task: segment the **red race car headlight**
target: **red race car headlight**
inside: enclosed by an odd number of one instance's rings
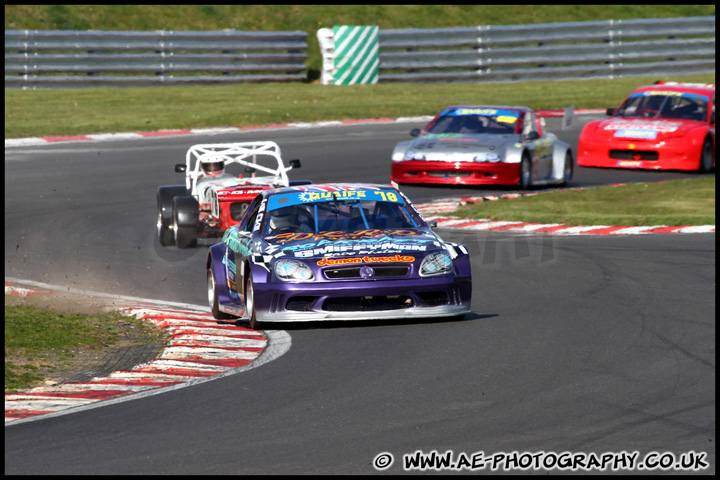
[[[404,160],[425,160],[426,158],[424,153],[419,152],[411,150],[405,153]]]
[[[477,155],[472,159],[476,162],[486,162],[495,163],[500,161],[501,160],[500,156],[496,153],[485,153]]]

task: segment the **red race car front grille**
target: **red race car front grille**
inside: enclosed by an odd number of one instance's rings
[[[468,171],[452,170],[447,170],[445,171],[428,171],[427,174],[433,177],[466,177],[471,176],[473,172]]]
[[[628,150],[610,149],[610,158],[614,159],[625,160],[640,160],[651,161],[658,160],[658,152],[654,151],[632,150]]]

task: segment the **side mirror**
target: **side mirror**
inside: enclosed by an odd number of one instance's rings
[[[525,135],[524,137],[525,141],[530,141],[537,140],[539,137],[540,139],[540,134],[536,131],[532,131]]]
[[[186,171],[186,165],[184,164],[176,164],[174,168],[174,171],[177,173],[185,173]]]
[[[421,132],[422,131],[418,128],[414,128],[410,130],[410,135],[413,137],[418,137]]]
[[[256,169],[251,167],[246,167],[244,170],[245,173],[252,174],[256,172]]]
[[[607,108],[606,111],[606,115],[608,116],[612,116],[615,112],[615,108]]]
[[[436,220],[434,220],[428,223],[428,224],[432,230],[435,230],[437,228],[438,224]]]
[[[301,163],[300,159],[292,159],[294,160],[290,160],[289,165],[293,168],[301,168]]]

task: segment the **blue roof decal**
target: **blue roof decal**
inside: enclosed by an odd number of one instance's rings
[[[329,202],[335,199],[342,200],[357,200],[382,201],[400,204],[405,203],[401,195],[391,188],[385,189],[363,185],[345,186],[341,188],[303,188],[304,192],[299,190],[286,193],[278,193],[269,197],[268,210],[270,211],[289,206],[319,202]]]

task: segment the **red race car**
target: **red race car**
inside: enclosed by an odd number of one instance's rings
[[[583,129],[578,142],[577,164],[581,166],[665,170],[678,170],[708,172],[715,167],[715,85],[671,82],[657,82],[653,85],[638,88],[616,109],[608,109],[607,113],[611,118],[588,123]]]

